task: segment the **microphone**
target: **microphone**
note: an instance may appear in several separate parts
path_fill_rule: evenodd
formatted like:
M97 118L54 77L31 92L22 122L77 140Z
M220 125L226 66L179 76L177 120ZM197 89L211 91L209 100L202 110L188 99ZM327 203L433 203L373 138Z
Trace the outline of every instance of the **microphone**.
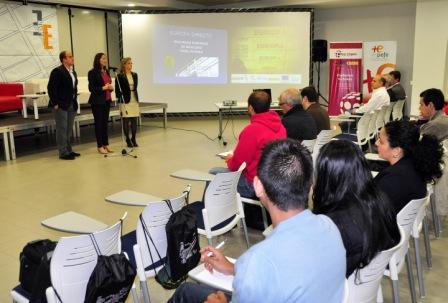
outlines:
M115 71L119 69L117 67L109 66L109 70Z

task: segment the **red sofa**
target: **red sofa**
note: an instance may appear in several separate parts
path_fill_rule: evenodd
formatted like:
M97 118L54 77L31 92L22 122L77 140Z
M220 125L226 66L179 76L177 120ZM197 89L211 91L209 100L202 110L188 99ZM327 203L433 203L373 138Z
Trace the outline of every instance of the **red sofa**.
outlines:
M24 90L23 89L23 83L0 83L0 112L5 112L18 110L22 110L22 99L15 97L18 95L22 95Z

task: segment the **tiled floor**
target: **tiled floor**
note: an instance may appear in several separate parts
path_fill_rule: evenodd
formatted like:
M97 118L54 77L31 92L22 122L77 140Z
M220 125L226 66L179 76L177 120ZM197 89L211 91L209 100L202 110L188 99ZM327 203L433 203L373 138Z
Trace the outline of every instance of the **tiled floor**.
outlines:
M93 137L93 128L88 126L82 128L82 141L75 142L75 150L83 155L74 161L58 161L54 140L45 135L17 138L18 159L10 162L0 161L0 198L2 209L0 213L0 302L10 302L9 290L17 284L19 267L19 252L28 241L40 238L49 238L55 240L67 234L48 229L40 225L41 220L68 210L76 211L110 224L115 222L127 210L128 216L124 223L124 233L135 229L138 215L143 208L112 204L104 201L104 197L124 189L129 189L168 198L178 195L189 182L172 178L168 173L183 168L191 168L207 171L210 167L224 164L215 154L232 148L235 144L235 138L241 129L249 120L245 117L241 117L229 122L224 133L229 145L225 147L217 140L211 140L196 132L170 128L166 129L161 128L161 122L145 118L138 134L138 142L140 147L135 150L136 158L118 156L105 158L97 153ZM433 269L429 271L425 269L425 279L428 294L425 302L435 303L448 302L448 240L445 235L440 239L431 240L433 251ZM204 132L211 138L217 137L218 127L217 118L169 120L168 126ZM224 250L227 255L237 257L246 249L241 231L237 229L225 236L228 240ZM152 280L150 286L152 303L165 302L172 292L163 289ZM118 123L112 127L111 146L119 153L121 148ZM204 184L200 182L190 182L192 186L191 201L199 200L202 196ZM410 302L406 276L401 274L401 294L402 302ZM385 302L391 302L390 288L386 280L384 284ZM250 231L251 243L259 242L262 238L259 232Z

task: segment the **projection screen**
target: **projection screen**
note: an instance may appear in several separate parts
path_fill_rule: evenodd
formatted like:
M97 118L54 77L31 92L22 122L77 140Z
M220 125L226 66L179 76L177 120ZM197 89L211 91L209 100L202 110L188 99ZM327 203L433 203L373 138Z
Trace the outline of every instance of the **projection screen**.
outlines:
M124 57L132 57L134 65L133 70L139 74L139 96L142 102L167 102L169 112L200 112L217 111L214 103L230 100L245 101L253 89L271 89L274 101L283 90L292 87L301 88L309 84L310 71L311 11L290 11L288 12L222 12L190 13L122 14L123 51Z

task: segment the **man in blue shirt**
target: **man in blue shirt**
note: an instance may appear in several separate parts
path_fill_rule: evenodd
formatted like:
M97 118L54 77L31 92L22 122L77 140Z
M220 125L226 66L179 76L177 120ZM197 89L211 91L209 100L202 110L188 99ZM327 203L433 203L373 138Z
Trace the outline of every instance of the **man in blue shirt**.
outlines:
M272 302L341 303L344 294L345 272L346 264L344 247L338 229L328 217L321 215L315 215L306 208L312 176L312 163L310 155L298 141L287 139L272 142L265 147L259 163L257 174L254 180L255 193L269 212L273 223L274 229L269 237L251 248L238 259L235 265L228 261L221 252L210 246L205 247L201 251L205 267L211 271L216 270L225 274L234 275L232 302ZM186 283L178 289L169 302L173 303L200 302L216 303L228 302L229 298L222 292L213 293L212 289L196 284Z

